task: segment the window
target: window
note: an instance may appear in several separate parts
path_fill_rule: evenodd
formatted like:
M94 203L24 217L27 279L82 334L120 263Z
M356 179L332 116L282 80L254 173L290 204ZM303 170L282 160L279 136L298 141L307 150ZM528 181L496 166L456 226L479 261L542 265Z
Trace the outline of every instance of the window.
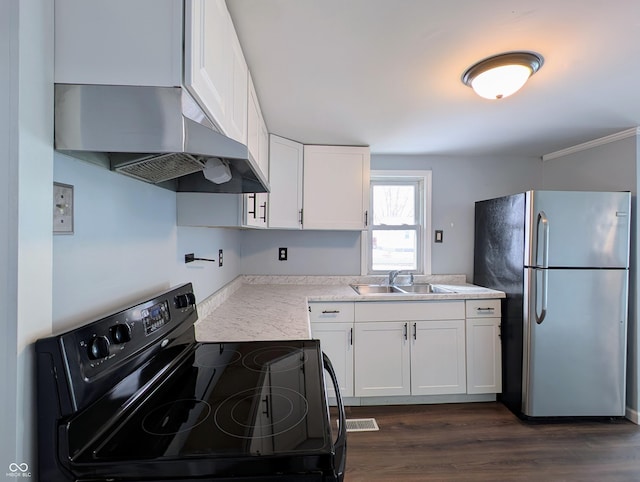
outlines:
M430 232L430 205L431 171L410 172L394 171L372 171L370 185L370 204L371 222L368 227L365 259L366 273L371 274L387 273L391 270L403 270L419 274L430 274L430 241L425 234Z

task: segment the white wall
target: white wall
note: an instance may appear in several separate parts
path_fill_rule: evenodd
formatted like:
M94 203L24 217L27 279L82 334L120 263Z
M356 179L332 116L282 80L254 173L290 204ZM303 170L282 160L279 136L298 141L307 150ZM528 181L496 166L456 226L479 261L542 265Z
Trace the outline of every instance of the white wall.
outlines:
M346 231L309 231L247 230L242 232L241 270L243 274L298 275L360 275L360 232ZM281 246L288 248L288 261L278 261L278 250Z
M53 323L55 332L63 331L97 318L123 306L180 283L193 282L197 301L201 301L240 274L240 232L236 230L176 227L176 193L107 170L101 167L55 152L54 181L74 185L74 234L53 236ZM203 258L217 258L218 249L224 249L223 268L213 263L198 261L186 265L183 256L188 252Z
M241 273L240 247L241 243L241 231L236 229L207 228L195 227L178 227L178 239L176 255L178 266L175 283L193 282L197 302L201 301L231 281ZM223 249L223 266L219 267L216 262L196 261L188 264L184 264L184 255L188 253L194 253L196 257L218 260L218 249Z
M453 157L390 155L373 155L371 159L371 170L432 170L432 230L444 229L444 243L432 245L432 274L466 274L468 281L472 279L473 265L474 202L493 197L539 188L542 181L542 162L536 158L510 157L501 158L487 157ZM327 274L360 275L360 233L309 231L278 232L248 230L242 234L242 272L246 274L289 274L322 275ZM277 260L277 247L289 247L289 260L283 263ZM433 239L433 232L428 235Z
M18 48L18 2L1 2L0 7L0 65L8 67L0 69L0 160L0 224L5 228L0 230L0 323L3 335L0 339L0 363L3 368L0 372L0 386L5 387L0 394L0 406L4 407L0 413L0 451L0 467L5 468L11 463L16 461L16 401L15 393L17 385L17 311L16 307L17 293L17 243L18 214L15 200L17 196L17 133L15 127L18 121L17 104L18 64L17 60Z
M632 136L617 141L608 143L543 162L542 181L543 189L550 190L581 190L618 191L623 190L630 191L635 194L636 190L636 137Z
M53 0L25 0L18 2L1 2L0 7L0 62L4 68L0 70L0 196L0 221L3 227L0 231L0 298L2 331L1 356L2 370L0 404L2 408L0 416L0 470L8 472L10 463L27 464L28 470L17 475L34 477L37 469L35 447L35 388L33 340L51 331L51 236L53 92Z
M100 167L56 152L55 158L54 181L74 185L74 233L70 235L53 235L53 313L54 331L63 331L153 292L168 288L175 273L176 261L175 193L106 170Z
M638 291L638 243L639 237L637 187L640 183L637 166L640 159L640 149L637 136L632 136L617 141L582 150L543 163L543 188L551 190L571 190L630 191L632 195L631 240L630 269L628 341L627 374L627 399L628 417L637 422L639 421L640 401L640 357L638 350L640 343L640 331L638 324L637 308L640 301L640 295Z

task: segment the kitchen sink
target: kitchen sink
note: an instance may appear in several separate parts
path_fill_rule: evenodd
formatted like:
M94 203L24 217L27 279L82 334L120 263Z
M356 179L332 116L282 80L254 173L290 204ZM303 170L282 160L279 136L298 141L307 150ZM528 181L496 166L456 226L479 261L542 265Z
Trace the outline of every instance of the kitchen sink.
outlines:
M368 284L357 284L353 285L350 285L357 293L362 295L369 294L374 294L397 293L402 293L404 292L398 291L397 287L393 286L384 285Z
M417 283L419 284L405 285L395 285L391 286L379 284L354 284L350 285L359 295L375 294L421 294L444 293L454 293L454 291L431 284L425 283Z
M400 292L407 293L425 294L434 293L453 293L454 291L436 285L425 283L420 284L406 285L401 285L395 286Z

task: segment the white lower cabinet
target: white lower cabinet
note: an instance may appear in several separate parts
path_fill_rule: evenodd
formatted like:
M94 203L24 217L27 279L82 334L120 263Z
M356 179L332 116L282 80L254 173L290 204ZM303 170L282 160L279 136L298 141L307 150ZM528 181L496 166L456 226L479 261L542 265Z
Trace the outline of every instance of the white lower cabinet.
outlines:
M354 338L354 307L352 302L309 302L309 315L311 323L311 329L313 337L320 340L321 349L330 359L335 371L339 385L340 392L343 397L351 397L355 394L353 385L354 375L353 342ZM329 396L335 396L332 385L328 383L327 388Z
M357 344L355 352L356 379L355 396L433 395L466 393L466 385L464 320L447 320L441 321L388 322L356 323L356 336Z
M320 339L322 349L330 358L336 371L342 395L346 397L381 397L471 394L492 394L501 392L500 299L486 300L386 301L309 303L311 327L314 338Z
M416 395L465 394L467 390L466 380L465 325L464 320L450 320L440 321L434 320L416 322L412 323L411 362L411 394Z
M320 340L322 350L330 359L335 371L339 384L340 393L344 397L350 397L354 395L353 388L354 369L353 350L353 323L318 322L311 324L313 337ZM332 384L328 384L327 389L330 396L335 396Z
M501 338L500 300L467 300L466 334L467 354L467 394L501 393L502 389Z
M355 356L355 396L430 395L466 393L464 301L396 302L362 303L356 305Z
M368 323L356 323L355 328L355 396L384 396L411 395L410 378L410 349L407 332L409 324L397 322L372 322Z

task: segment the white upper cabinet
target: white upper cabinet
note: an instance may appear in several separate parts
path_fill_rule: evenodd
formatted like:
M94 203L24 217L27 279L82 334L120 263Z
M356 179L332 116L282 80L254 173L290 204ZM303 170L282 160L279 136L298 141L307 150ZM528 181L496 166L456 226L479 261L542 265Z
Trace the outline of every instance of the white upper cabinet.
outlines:
M269 177L269 141L267 128L262 114L259 102L251 76L249 75L248 109L247 118L248 123L247 132L247 145L249 152L267 178Z
M247 117L248 71L242 50L224 0L185 0L185 41L184 78L185 86L211 116L213 121L222 132L243 144L247 144Z
M244 205L243 210L242 225L248 227L267 228L268 224L267 225L268 193L252 193L243 195L243 201Z
M259 168L268 180L269 174L269 140L266 126L252 79L249 73L247 125L247 145L250 155L256 162ZM244 195L244 224L247 226L265 228L267 227L267 217L268 193L252 193Z
M269 179L271 190L269 197L269 209L268 222L269 228L292 229L301 229L303 168L303 144L270 134L269 163Z
M220 123L231 115L231 100L230 96L232 75L230 75L231 55L229 36L230 21L224 2L220 0L207 1L187 0L185 4L185 46L184 81L188 89L201 105L206 107L207 111Z
M366 229L369 194L370 162L370 151L368 147L328 146L304 145L303 224L304 229L359 230Z
M228 135L233 138L244 144L247 144L248 84L248 68L238 38L229 16L229 40L231 48L231 75L232 73L231 88L229 94L232 104L231 113L225 124L228 126ZM206 0L198 0L202 2Z

